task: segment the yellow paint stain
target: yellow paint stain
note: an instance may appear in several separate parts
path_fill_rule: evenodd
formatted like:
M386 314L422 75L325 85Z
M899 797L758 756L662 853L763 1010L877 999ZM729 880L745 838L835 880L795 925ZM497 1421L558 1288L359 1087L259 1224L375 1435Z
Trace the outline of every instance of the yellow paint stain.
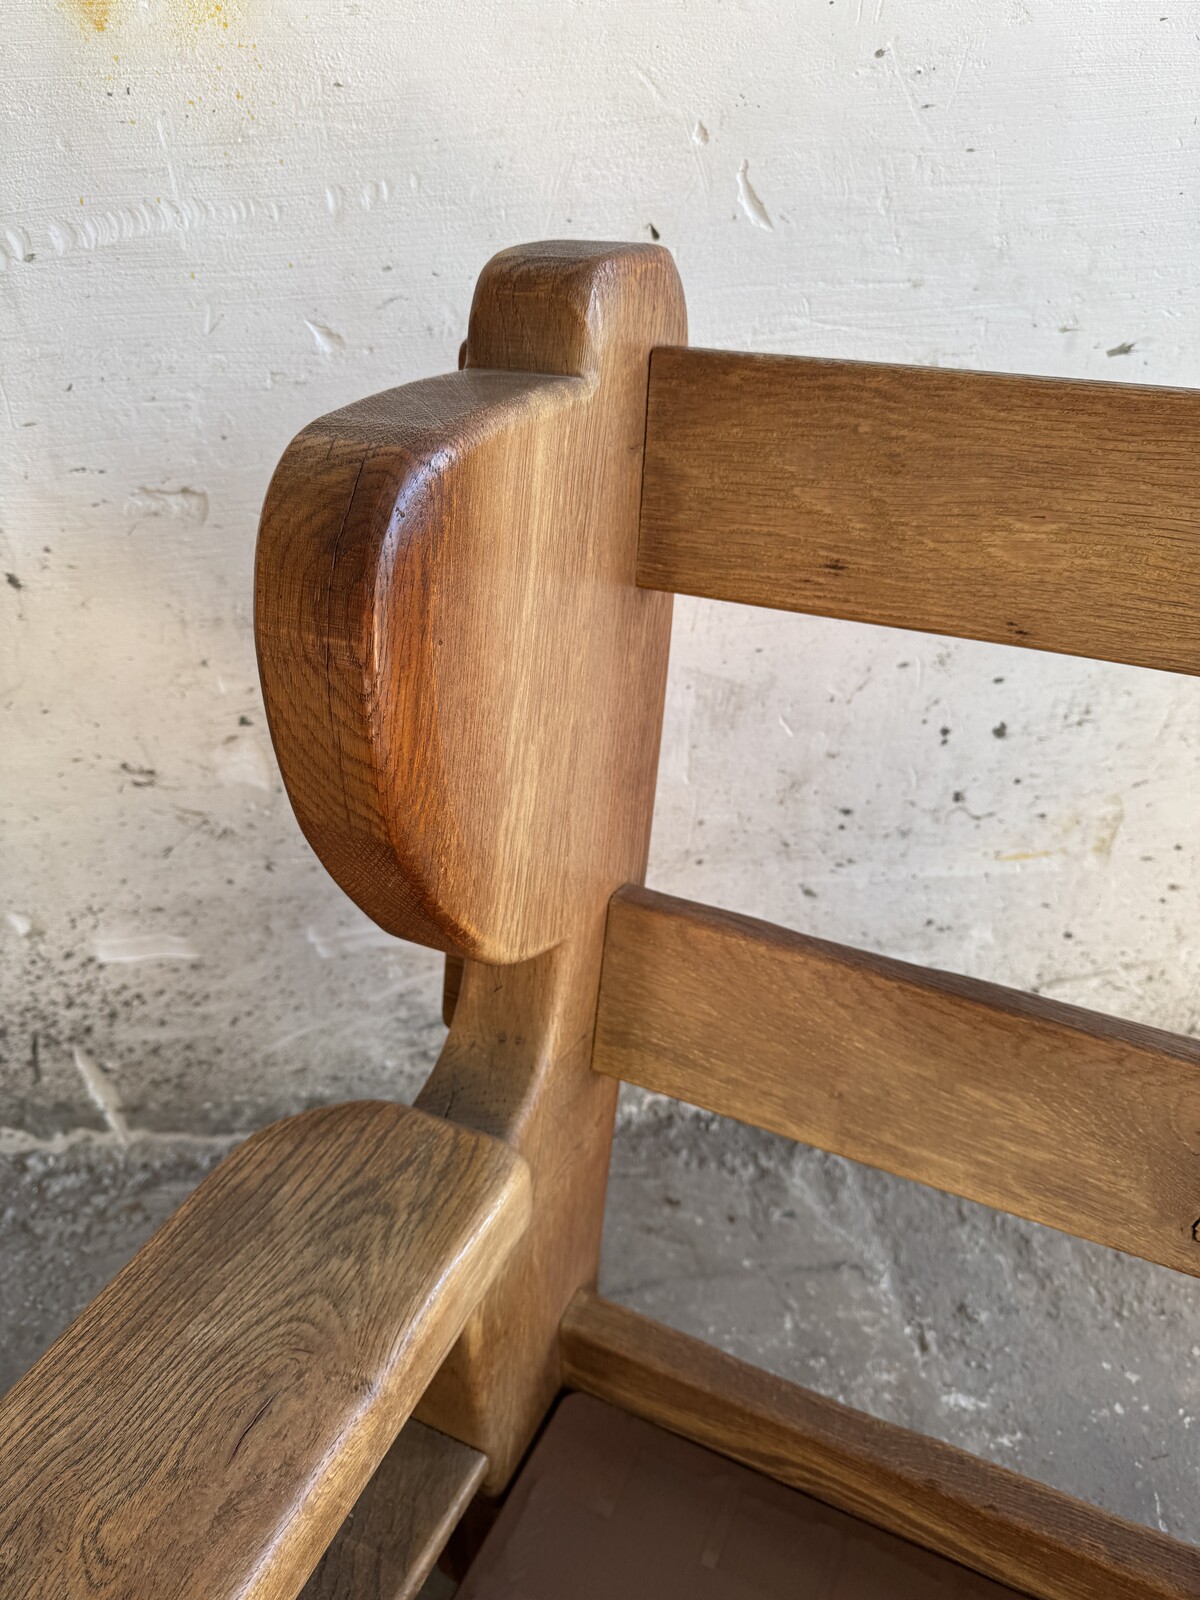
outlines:
M97 32L104 32L108 27L113 7L113 0L69 0L69 7L83 24L92 28Z
M235 0L181 0L181 10L192 25L198 27L206 25L220 27L225 30L229 29L232 20L236 19L242 8Z
M1008 853L995 852L994 859L999 862L1023 862L1047 858L1063 853L1060 849L1050 849L1037 851L1019 851Z

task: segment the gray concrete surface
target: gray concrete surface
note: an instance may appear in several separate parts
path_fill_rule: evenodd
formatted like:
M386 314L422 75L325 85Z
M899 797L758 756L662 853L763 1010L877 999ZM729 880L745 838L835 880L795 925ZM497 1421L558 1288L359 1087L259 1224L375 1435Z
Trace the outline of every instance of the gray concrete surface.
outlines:
M1200 1541L1196 1496L1200 1401L1200 1284L780 1140L626 1090L613 1163L602 1285L611 1296L781 1374L886 1418L927 1431L1177 1536ZM0 1389L12 1381L212 1165L230 1141L135 1137L123 1148L107 1134L94 1134L57 1152L29 1151L0 1158Z

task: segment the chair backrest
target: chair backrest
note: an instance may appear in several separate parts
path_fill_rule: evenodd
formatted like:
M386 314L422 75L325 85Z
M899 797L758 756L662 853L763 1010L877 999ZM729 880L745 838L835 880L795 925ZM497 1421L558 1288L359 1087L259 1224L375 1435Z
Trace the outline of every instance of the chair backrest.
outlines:
M620 1078L1195 1275L1200 1273L1200 1044L1021 993L834 945L643 888L673 591L1191 672L1200 671L1200 393L689 350L679 283L666 253L653 247L550 244L502 253L481 275L460 373L391 392L313 424L287 451L268 496L259 548L257 626L268 713L285 781L305 833L341 885L384 927L447 952L448 1045L417 1104L514 1143L531 1165L535 1220L419 1412L489 1456L489 1488L502 1488L565 1373L608 1369L611 1396L659 1403L604 1313L565 1309L594 1273L616 1082ZM1159 1536L1118 1525L981 1464L979 1483L920 1538L1053 1600L1200 1593L1200 1561ZM901 1471L894 1441L859 1476L879 1517L904 1532L924 1528L920 1486L937 1480L940 1506L967 1469L919 1451ZM746 1391L727 1407L726 1450L771 1409Z
M1196 671L1200 653L1187 626L1200 596L1200 395L687 351L681 287L668 254L654 247L551 244L502 253L479 278L462 370L351 406L305 429L280 462L263 510L255 622L268 717L299 823L337 881L388 930L446 951L450 1035L414 1109L368 1103L307 1113L262 1132L222 1165L0 1403L0 1588L15 1599L163 1591L191 1600L291 1600L332 1600L356 1575L410 1594L471 1494L502 1492L562 1386L580 1387L1043 1600L1177 1600L1200 1594L1200 1553L954 1450L800 1390L593 1296L618 1077L1194 1273L1200 1272L1200 1048L1194 1042L806 937L644 889L673 589ZM370 1538L351 1530L315 1572L318 1554L356 1504Z
M1200 395L1187 391L687 350L678 280L662 250L560 245L502 254L480 278L463 371L363 402L307 428L284 456L266 505L260 546L258 625L265 691L280 762L303 827L342 886L391 931L494 964L517 963L561 942L614 890L643 878L662 700L668 612L655 591L677 591L1188 671L1200 671ZM1191 1273L1200 1272L1200 1044L1054 1002L908 966L641 891L621 889L610 913L594 1060L596 1069Z
M637 582L692 594L1098 657L1183 672L1200 672L1200 394L1188 391L664 348L652 355ZM594 1065L601 1071L1186 1272L1200 1274L1200 1043L1032 996L817 941L739 917L631 888L616 896L610 916Z
M676 348L657 350L651 364L637 582L653 588L1193 673L1200 671L1200 639L1193 620L1200 597L1200 400L1195 391Z

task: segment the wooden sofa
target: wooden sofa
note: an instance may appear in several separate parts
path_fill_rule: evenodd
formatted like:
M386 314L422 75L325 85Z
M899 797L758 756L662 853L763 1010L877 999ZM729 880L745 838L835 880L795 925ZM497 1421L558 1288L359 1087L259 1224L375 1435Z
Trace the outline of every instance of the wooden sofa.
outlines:
M1200 1595L1200 1553L937 1442L838 1406L597 1297L594 1290L617 1082L622 1079L1187 1272L1200 1271L1200 1048L1193 1041L806 937L644 889L673 591L1195 672L1200 670L1200 397L1193 393L689 350L677 272L661 247L554 243L503 252L480 275L459 372L386 392L316 421L289 446L268 491L258 546L256 620L263 687L279 763L301 828L336 881L382 928L447 953L445 1049L413 1108L370 1101L310 1111L262 1131L234 1152L0 1403L0 1597L9 1600L400 1600L416 1591L447 1542L469 1597L1030 1595L1045 1600L1153 1600Z

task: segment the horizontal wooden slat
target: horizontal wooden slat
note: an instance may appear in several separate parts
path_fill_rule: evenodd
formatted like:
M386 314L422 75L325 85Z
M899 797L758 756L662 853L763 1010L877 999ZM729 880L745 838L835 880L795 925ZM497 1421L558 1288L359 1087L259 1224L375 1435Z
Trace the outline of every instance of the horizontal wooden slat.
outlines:
M593 1063L603 1073L1189 1273L1200 1273L1200 1109L1200 1042L976 981L837 946L756 921L630 886L610 902Z
M487 1456L411 1418L355 1505L302 1592L299 1600L413 1600L464 1511L482 1482L487 1469Z
M934 1439L883 1422L782 1380L598 1297L580 1294L570 1306L561 1330L565 1382L776 1479L1041 1600L1180 1600L1200 1594L1200 1551L1130 1523Z
M0 1403L0 1594L7 1600L289 1600L299 1592L529 1220L529 1178L523 1159L500 1141L397 1104L363 1102L312 1111L265 1129L228 1157Z
M666 348L652 356L638 576L645 587L1095 657L1182 672L1200 672L1200 391Z

